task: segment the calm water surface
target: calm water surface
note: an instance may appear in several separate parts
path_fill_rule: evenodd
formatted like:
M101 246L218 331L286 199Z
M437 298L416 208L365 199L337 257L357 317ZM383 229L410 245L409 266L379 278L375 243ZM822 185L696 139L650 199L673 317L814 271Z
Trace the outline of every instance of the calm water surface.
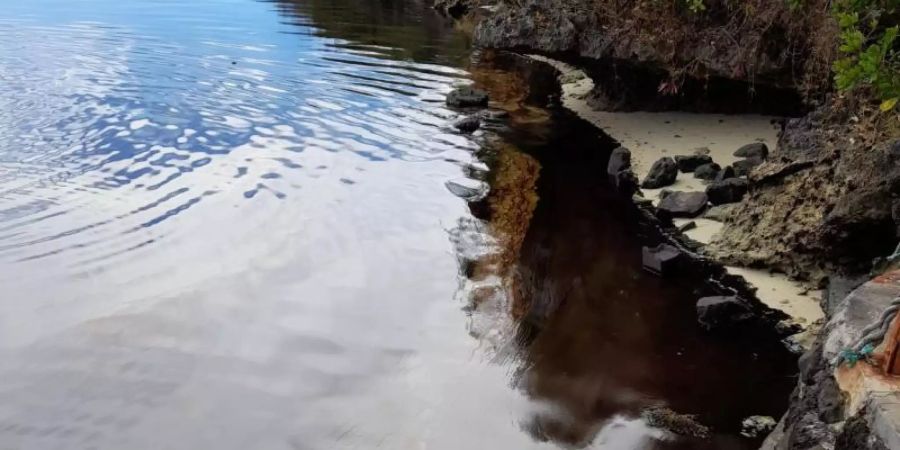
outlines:
M639 239L628 232L627 207L604 194L589 166L567 167L558 150L582 142L609 151L592 130L547 125L556 118L540 111L545 95L520 95L509 123L474 138L456 134L448 124L459 115L442 104L452 85L475 78L499 98L510 97L505 69L466 71L470 52L465 38L418 1L89 0L33 0L0 6L0 393L0 449L548 449L570 446L601 448L752 448L754 442L734 436L740 416L779 413L790 385L789 358L772 349L769 363L752 348L705 338L692 323L689 291L639 274ZM459 195L504 180L482 170L511 164L509 157L483 151L487 147L520 149L544 175L531 191L542 199L519 212L522 248L512 270L537 274L528 296L563 289L570 301L525 339L506 307L466 309L474 282L461 275L459 260L479 260L502 246ZM720 430L714 444L684 441L647 428L638 418L639 407L658 402L701 416Z

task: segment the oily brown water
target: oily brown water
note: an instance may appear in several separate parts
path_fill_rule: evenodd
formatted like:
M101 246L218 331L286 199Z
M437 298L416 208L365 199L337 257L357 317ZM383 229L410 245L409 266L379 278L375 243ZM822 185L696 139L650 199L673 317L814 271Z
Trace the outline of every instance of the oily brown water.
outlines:
M501 56L473 55L466 37L419 0L192 0L33 0L0 7L0 403L0 449L356 449L751 448L759 442L737 436L738 422L749 414L781 414L794 368L792 358L766 336L713 337L699 331L691 311L704 280L662 280L639 271L640 246L649 241L631 205L609 192L602 173L612 142L554 106L554 75L541 66ZM444 107L444 97L456 83L482 85L509 117L489 121L475 136L461 135L449 125L463 114ZM645 426L639 412L651 404L694 415L715 430L712 440L688 440Z

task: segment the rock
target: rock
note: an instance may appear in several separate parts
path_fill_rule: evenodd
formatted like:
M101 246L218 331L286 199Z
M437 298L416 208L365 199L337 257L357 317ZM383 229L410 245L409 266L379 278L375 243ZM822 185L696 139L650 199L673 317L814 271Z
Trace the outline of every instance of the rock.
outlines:
M752 169L760 165L763 161L760 159L750 158L735 161L732 165L736 176L748 176Z
M689 221L678 227L678 229L681 233L695 229L696 229L697 225L695 221Z
M446 14L455 19L459 19L471 9L470 0L436 0L433 6L436 10Z
M485 91L466 86L455 89L449 93L446 99L446 102L448 106L459 108L472 107L487 107L489 98L488 95Z
M644 269L659 275L666 275L673 272L682 253L676 248L667 244L661 244L655 247L643 247L642 252L642 264Z
M767 434L773 430L777 424L774 418L767 416L749 416L743 420L740 435L750 438L755 438L759 436Z
M789 449L801 449L805 450L814 448L818 445L825 444L828 446L818 448L831 448L835 438L834 434L827 425L818 419L814 413L807 413L795 424L787 443Z
M758 142L745 145L736 150L733 155L737 157L756 159L761 161L767 158L769 150L766 144Z
M642 418L646 421L649 426L667 430L678 435L687 436L704 439L710 436L710 429L698 422L696 415L682 414L678 413L668 408L662 407L651 407L642 411Z
M653 164L648 174L641 184L641 188L652 189L660 188L674 184L678 171L675 161L669 157L663 157Z
M708 209L703 216L705 218L716 221L721 222L725 222L725 220L733 214L735 209L736 209L737 205L733 204L725 204L721 205L714 206Z
M686 173L694 172L696 168L702 165L712 163L712 158L707 155L699 155L695 154L693 155L679 155L674 158L677 166L680 171Z
M479 200L485 196L489 189L486 183L481 181L466 178L447 181L445 184L446 188L453 194L463 199L470 201L475 201Z
M668 213L672 217L695 217L701 213L705 208L708 202L707 194L703 192L689 192L675 191L665 196L660 202L657 208Z
M611 177L616 176L620 171L631 168L631 152L626 148L620 146L612 151L607 166L607 174Z
M646 198L640 195L636 194L635 193L632 197L633 202L638 206L648 206L652 205L652 200Z
M612 182L617 191L628 194L638 192L638 180L635 174L629 168L618 172L613 178Z
M716 176L715 181L721 181L726 179L735 177L737 176L732 166L725 166Z
M712 296L699 299L696 305L697 317L701 326L707 330L712 330L736 324L751 318L752 314L748 307L737 296Z
M471 115L460 119L454 122L453 126L457 129L465 133L471 133L475 131L479 128L481 124L480 120L476 115Z
M774 163L770 162L752 173L748 174L748 178L755 184L775 184L780 183L783 178L811 168L815 165L813 161L802 161L800 162L781 163L783 162Z
M833 376L827 376L820 382L817 402L819 414L819 418L824 422L829 424L838 422L843 419L843 409L844 397Z
M716 177L722 169L717 163L712 162L710 163L704 164L697 167L694 171L694 177L699 179L706 180L715 180Z
M697 155L710 155L711 151L708 147L699 147L692 150L692 154Z
M479 115L484 119L488 121L499 121L507 118L509 115L508 111L497 109L492 109L490 110L485 110L480 112Z
M721 181L716 181L707 186L706 193L710 202L714 205L739 202L747 192L749 188L749 183L747 180L738 178L731 178Z

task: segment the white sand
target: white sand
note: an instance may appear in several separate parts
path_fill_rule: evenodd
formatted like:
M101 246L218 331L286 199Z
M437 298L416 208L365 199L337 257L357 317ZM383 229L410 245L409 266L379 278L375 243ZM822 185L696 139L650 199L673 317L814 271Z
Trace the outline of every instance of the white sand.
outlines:
M586 96L593 88L593 81L582 71L568 64L538 55L530 55L534 59L547 63L559 70L563 105L584 119L598 127L631 151L633 170L640 180L645 176L654 162L663 156L690 155L696 148L707 147L714 162L723 167L738 160L732 153L741 146L753 142L765 142L771 149L776 145L778 127L772 124L772 117L756 115L742 115L698 114L679 112L637 112L625 113L596 111L587 104ZM742 276L758 290L757 295L766 305L784 312L806 328L825 316L816 299L820 296L820 291L808 291L806 287L782 275L742 268L728 267L729 272ZM676 226L693 220L698 227L686 232L687 236L701 243L709 243L714 235L721 230L723 224L707 219L675 219ZM676 183L665 189L687 191L705 190L705 185L691 174L679 173ZM657 203L660 189L643 189L644 195ZM806 332L796 338L805 346L809 344L810 333Z

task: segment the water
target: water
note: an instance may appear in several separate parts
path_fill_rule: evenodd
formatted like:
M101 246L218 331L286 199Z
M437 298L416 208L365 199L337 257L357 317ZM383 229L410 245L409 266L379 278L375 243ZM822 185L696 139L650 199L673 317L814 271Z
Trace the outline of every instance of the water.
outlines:
M550 77L486 60L466 71L470 52L466 38L417 1L94 0L34 0L0 7L0 411L0 449L132 449L555 448L571 445L599 448L752 448L753 442L735 436L736 422L745 414L779 414L791 383L789 358L777 350L714 340L697 332L690 316L690 289L639 275L630 208L610 196L592 172L603 161L573 166L559 155L591 158L571 149L573 141L607 151L610 144L573 119L544 109ZM449 123L459 115L442 104L453 84L473 80L488 88L512 117L474 138L455 133ZM508 311L521 302L498 291L514 273L538 273L524 297L576 284L597 295L577 295L543 319L523 328ZM682 439L650 429L638 418L640 406L657 402L696 414L719 430L713 443ZM484 179L492 183L490 225L478 221L456 186L481 187ZM478 308L466 307L473 295L492 293ZM566 257L555 263L540 248Z

